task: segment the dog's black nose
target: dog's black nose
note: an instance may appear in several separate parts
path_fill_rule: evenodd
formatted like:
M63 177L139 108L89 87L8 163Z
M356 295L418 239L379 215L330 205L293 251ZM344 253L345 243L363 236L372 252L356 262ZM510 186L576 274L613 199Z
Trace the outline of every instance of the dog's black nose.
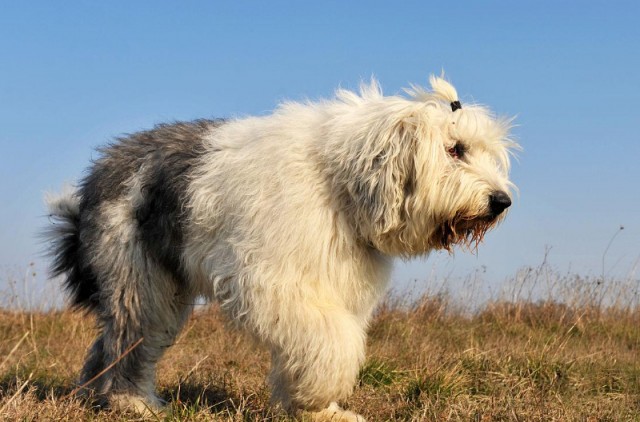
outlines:
M510 206L512 202L508 194L502 191L494 191L489 197L489 205L491 214L494 218L501 214L504 210Z

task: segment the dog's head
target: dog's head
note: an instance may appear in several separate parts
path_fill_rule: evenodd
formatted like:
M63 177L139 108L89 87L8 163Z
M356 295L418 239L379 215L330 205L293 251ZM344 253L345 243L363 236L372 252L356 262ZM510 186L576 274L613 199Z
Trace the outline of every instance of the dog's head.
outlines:
M483 106L460 104L454 87L441 78L431 77L431 92L418 87L407 90L409 98L397 96L384 97L375 81L361 89L360 95L339 90L338 97L343 109L327 126L332 166L338 167L332 173L335 187L342 188L347 211L363 239L382 252L393 255L410 256L423 254L435 249L450 249L455 245L477 246L487 231L501 221L510 205L513 186L508 177L511 151L518 145L509 138L510 119L498 118Z

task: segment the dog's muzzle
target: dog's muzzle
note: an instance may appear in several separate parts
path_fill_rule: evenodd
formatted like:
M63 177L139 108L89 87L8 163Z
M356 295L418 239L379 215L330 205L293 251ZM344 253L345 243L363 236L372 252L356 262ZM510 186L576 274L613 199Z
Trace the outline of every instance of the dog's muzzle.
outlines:
M511 200L508 194L502 191L494 191L489 197L489 206L490 214L491 218L495 218L499 216L503 211L511 205Z

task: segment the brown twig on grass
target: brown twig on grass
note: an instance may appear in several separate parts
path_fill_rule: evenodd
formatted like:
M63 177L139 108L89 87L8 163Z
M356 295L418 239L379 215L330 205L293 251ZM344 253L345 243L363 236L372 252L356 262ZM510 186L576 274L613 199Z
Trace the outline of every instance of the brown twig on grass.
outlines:
M93 377L81 385L77 387L68 394L62 398L63 400L67 399L72 396L73 396L83 389L92 382L101 376L105 373L121 360L132 351L139 345L141 344L145 337L141 337L141 338L128 348L115 360L109 365Z

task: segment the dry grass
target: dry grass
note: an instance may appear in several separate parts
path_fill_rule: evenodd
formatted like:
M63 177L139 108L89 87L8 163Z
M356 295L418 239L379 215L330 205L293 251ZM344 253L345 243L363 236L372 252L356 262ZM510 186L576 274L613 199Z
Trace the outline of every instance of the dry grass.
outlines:
M414 301L389 297L380 307L370 330L368 359L354 393L346 405L371 420L562 421L619 421L640 420L640 309L636 282L616 283L555 274L544 265L538 268L522 270L493 301L472 308L444 292L434 292ZM160 364L158 380L161 396L170 402L171 413L149 418L170 421L185 420L291 420L277 408L270 407L265 377L268 370L268 354L238 333L227 329L217 309L195 312L183 333ZM69 396L86 350L95 334L91 318L65 311L35 312L0 310L0 420L131 420L134 416L94 410Z

